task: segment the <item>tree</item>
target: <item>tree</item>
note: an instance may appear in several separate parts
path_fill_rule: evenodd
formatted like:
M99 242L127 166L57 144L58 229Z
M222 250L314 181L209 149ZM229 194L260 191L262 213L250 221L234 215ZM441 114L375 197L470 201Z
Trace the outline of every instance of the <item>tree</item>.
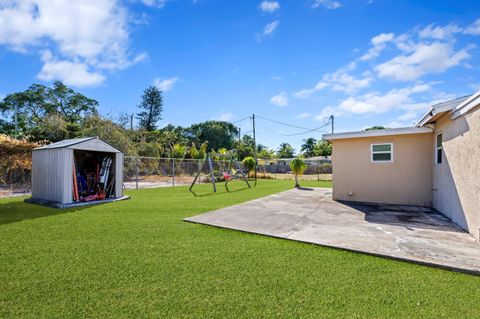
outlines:
M247 168L248 172L249 173L255 169L255 162L254 158L249 156L249 157L244 158L242 161L243 166L246 168Z
M294 157L294 152L295 152L292 146L288 143L281 143L279 148L277 152L277 157L282 158L290 158Z
M271 159L275 158L275 151L266 147L257 153L257 157L261 159Z
M204 159L206 158L207 150L207 142L203 143L200 146L198 157L200 159Z
M96 114L85 117L81 130L78 135L80 137L98 136L123 152L127 155L137 155L137 150L139 146L123 128L109 119L105 119Z
M317 156L331 156L332 152L332 145L329 141L323 140L319 140L315 146L314 149L314 155Z
M192 159L198 159L199 157L199 152L197 148L196 147L195 143L192 142L192 143L189 149L188 154L189 152L189 157Z
M156 130L157 126L157 122L162 119L163 105L163 100L162 93L156 86L150 86L145 89L141 98L141 102L137 107L144 111L138 112L136 117L139 121L139 127L144 130L148 131L152 131Z
M238 129L232 123L221 121L208 121L191 125L190 127L185 129L185 137L192 142L198 145L207 142L208 144L208 151L215 149L222 149L220 148L232 149L235 144L236 138L238 134Z
M52 121L65 123L64 128L66 132L66 137L73 137L78 135L81 126L87 115L92 114L97 114L97 110L98 102L83 95L66 86L62 82L56 81L51 88L38 84L31 85L26 91L13 93L6 96L0 103L0 112L6 119L10 121L6 126L12 135L15 124L15 109L17 114L18 130L19 135L29 136L33 140L41 140L50 135L49 130L50 130Z
M303 140L303 144L301 146L301 150L300 150L304 155L306 157L310 157L314 156L314 149L317 142L317 140L313 138L308 138Z
M290 166L292 170L295 175L295 186L296 188L300 188L300 186L298 180L298 175L301 175L305 169L306 168L306 164L305 163L301 158L298 157L296 158L290 162Z
M376 130L380 130L387 129L383 126L371 126L373 127L366 128L365 131Z
M173 158L182 159L184 158L186 154L187 148L185 145L179 144L175 144L171 149L170 153L170 157Z
M247 157L253 157L254 155L254 150L255 144L253 138L249 135L244 135L240 141L240 143L237 142L237 153L240 160L241 160Z

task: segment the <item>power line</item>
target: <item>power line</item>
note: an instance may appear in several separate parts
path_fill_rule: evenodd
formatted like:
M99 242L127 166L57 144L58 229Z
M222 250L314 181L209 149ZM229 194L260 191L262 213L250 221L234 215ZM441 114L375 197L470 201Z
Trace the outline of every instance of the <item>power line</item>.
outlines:
M304 132L300 132L291 134L286 134L276 133L276 134L284 136L293 136L305 134L310 133L316 131L323 133L328 133L324 131L319 131L322 128L327 126L331 124L331 122L332 118L324 118L324 124L321 126L316 128L310 129L312 128L307 128L290 124L275 120L271 119L258 115L257 116L257 117L268 121L286 126L295 128L305 130Z
M246 117L236 121L232 122L232 124L235 124L251 118L252 117L248 116Z
M258 115L257 114L257 118L261 118L261 119L269 121L275 123L280 124L282 125L291 127L304 130L311 130L308 128L302 127L294 125L293 125L279 121L271 119Z
M290 134L284 134L284 136L294 136L306 134L313 132L327 133L329 132L324 131L320 131L320 129L325 127L331 124L329 123L327 123L323 125L314 129L312 129L308 131L298 133Z

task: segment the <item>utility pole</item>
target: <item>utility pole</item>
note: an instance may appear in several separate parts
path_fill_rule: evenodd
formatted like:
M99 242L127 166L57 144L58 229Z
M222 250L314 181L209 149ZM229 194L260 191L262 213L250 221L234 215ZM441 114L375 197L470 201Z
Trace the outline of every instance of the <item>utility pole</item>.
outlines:
M237 153L236 151L237 155L237 161L241 160L240 159L239 151L241 143L241 129L239 126L238 131L238 140Z
M130 130L133 131L133 120L134 114L132 113L130 117Z
M330 116L331 126L331 134L334 134L334 115L332 115Z
M255 187L257 184L257 163L258 165L257 156L257 149L256 140L255 121L255 114L252 114L252 121L253 131L254 149L254 158L255 164L254 175Z

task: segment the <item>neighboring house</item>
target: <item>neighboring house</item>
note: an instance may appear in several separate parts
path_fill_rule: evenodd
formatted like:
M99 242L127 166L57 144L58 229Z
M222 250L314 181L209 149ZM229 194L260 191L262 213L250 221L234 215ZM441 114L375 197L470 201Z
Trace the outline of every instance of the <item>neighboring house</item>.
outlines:
M324 139L333 142L333 199L338 200L408 205L427 206L434 208L479 239L480 219L480 91L475 94L434 105L418 122L414 127L342 133L324 135Z

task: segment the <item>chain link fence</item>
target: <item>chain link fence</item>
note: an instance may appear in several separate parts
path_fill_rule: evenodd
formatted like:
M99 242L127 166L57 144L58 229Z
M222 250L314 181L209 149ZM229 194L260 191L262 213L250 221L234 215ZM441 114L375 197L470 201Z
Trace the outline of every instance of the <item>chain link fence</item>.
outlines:
M186 159L156 158L148 157L132 157L126 156L124 160L124 187L132 189L186 185L190 185L193 181L197 173L201 171L198 183L210 183L211 175L208 163L204 164L204 160ZM294 175L290 167L290 161L293 159L277 159L267 160L259 159L257 169L257 178L264 179L293 179ZM331 180L332 168L330 161L326 160L309 160L305 160L307 165L303 175L299 179L308 180ZM212 160L212 170L216 181L223 181L223 173L228 171L230 164L228 160ZM250 177L254 177L254 173L250 173Z
M17 166L4 167L0 167L0 197L9 197L26 195L31 192L31 165L25 165L21 167Z
M190 185L199 171L201 171L197 184L210 183L211 177L209 165L202 160L190 159L179 159L124 156L124 188L133 189ZM0 169L0 197L20 196L29 194L31 190L31 164L20 168L10 167ZM294 176L289 164L292 159L276 159L268 160L258 159L257 178L262 179L293 179ZM306 160L307 167L300 179L307 180L331 180L332 167L329 161L321 160L310 160ZM215 180L219 182L223 181L223 173L228 171L230 164L228 159L223 160L212 160L212 167ZM252 171L250 178L255 177Z

